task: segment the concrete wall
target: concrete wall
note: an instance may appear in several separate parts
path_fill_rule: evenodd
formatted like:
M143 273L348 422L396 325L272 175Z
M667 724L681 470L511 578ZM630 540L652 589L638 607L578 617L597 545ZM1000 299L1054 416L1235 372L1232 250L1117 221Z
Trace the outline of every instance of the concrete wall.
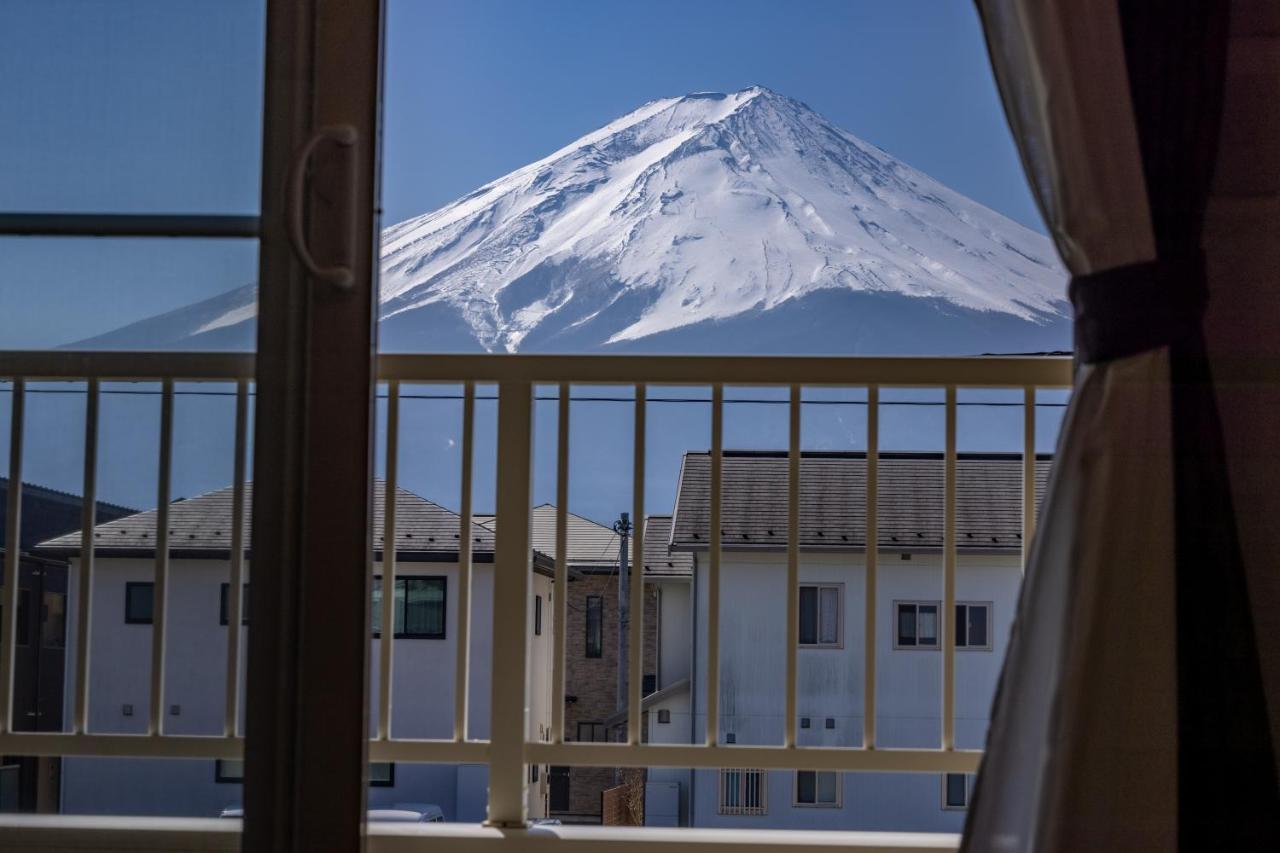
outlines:
M783 734L786 602L785 556L777 553L749 554L727 552L722 563L720 626L721 740L733 732L738 744L781 744ZM820 808L793 806L794 773L770 772L766 816L718 815L718 773L712 769L694 772L691 817L692 825L954 831L962 827L963 813L942 809L941 778L936 774L843 774L841 806ZM888 553L881 557L877 609L877 740L882 747L936 747L940 745L942 660L941 650L895 649L895 600L942 600L941 556L914 553L909 560ZM798 715L810 718L810 728L797 730L800 745L861 746L863 710L864 567L861 555L805 554L801 560L800 581L843 583L842 646L838 648L801 648L798 655ZM961 556L957 576L957 600L992 603L992 651L956 651L956 740L960 748L980 748L984 741L991 699L999 674L1021 579L1018 558L1010 556ZM706 559L700 554L696 571L697 633L692 727L694 741L700 742L705 731ZM674 725L678 709L673 706L672 734L682 728Z
M229 563L224 560L174 560L171 565L165 675L165 733L221 735L225 693L226 627L219 624L220 585L229 581ZM148 559L99 559L95 562L90 669L90 730L97 732L145 733L149 709L151 626L125 624L125 583L153 580L153 562ZM216 782L214 761L67 758L63 766L62 810L66 813L209 816L241 800L241 785ZM398 575L446 577L446 635L444 639L397 639L393 651L392 733L395 738L444 738L452 737L457 633L458 568L455 563L399 563ZM395 766L395 785L370 788L370 806L388 806L399 801L438 804L449 821L485 813L485 785L475 786L476 774L452 766L400 763ZM470 625L469 737L489 737L493 567L489 564L474 565ZM542 637L531 637L531 680L530 737L550 731L550 651L553 626L551 579L535 574L532 588L544 598ZM371 638L370 734L377 731L380 640ZM66 703L69 715L74 693L76 621L69 621ZM531 814L545 815L543 783L530 789ZM69 612L74 613L78 598L76 560L72 560ZM244 664L241 660L241 722L243 726ZM247 629L242 628L242 649L247 643Z

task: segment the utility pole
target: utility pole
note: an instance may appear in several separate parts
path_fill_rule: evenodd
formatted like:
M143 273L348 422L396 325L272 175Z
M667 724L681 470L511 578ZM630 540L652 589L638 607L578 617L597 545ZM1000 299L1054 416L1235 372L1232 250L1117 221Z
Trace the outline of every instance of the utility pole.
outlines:
M627 708L628 696L628 648L630 615L629 608L629 589L630 583L629 560L629 539L632 528L628 513L623 512L613 528L620 538L618 598L617 687L617 709L621 710Z

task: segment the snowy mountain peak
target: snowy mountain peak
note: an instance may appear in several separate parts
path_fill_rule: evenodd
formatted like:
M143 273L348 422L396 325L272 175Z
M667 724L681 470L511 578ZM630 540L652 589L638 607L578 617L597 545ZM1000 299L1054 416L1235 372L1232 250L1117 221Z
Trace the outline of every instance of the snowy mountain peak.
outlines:
M383 347L427 351L477 346L495 351L645 348L855 352L977 352L998 349L1050 349L1068 346L1065 278L1048 239L953 191L823 118L807 106L761 85L730 93L702 92L651 101L540 159L434 211L384 230L381 290ZM188 335L227 335L252 313L252 292L188 312ZM997 330L1018 332L994 345L988 339Z

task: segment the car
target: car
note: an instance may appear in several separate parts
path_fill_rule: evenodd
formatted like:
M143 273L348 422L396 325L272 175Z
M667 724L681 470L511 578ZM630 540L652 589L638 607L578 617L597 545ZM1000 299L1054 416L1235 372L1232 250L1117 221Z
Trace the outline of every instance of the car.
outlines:
M367 822L394 822L401 823L444 822L442 809L438 805L421 803L396 803L390 808L374 808L367 810ZM239 805L231 805L221 811L219 817L243 819L243 807Z

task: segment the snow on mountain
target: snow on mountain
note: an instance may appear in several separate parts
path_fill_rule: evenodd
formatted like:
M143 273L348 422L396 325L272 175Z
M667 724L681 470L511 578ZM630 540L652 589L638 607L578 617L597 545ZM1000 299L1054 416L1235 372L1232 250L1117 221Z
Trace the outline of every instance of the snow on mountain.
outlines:
M654 348L752 350L768 339L770 351L976 351L1068 348L1069 340L1065 277L1048 239L953 191L831 123L805 105L760 86L728 94L700 93L650 102L544 158L511 173L434 212L388 227L383 234L381 297L384 347L396 349L579 350ZM252 328L252 290L239 291L161 319L177 345L220 345ZM141 330L131 326L88 344L121 345Z

